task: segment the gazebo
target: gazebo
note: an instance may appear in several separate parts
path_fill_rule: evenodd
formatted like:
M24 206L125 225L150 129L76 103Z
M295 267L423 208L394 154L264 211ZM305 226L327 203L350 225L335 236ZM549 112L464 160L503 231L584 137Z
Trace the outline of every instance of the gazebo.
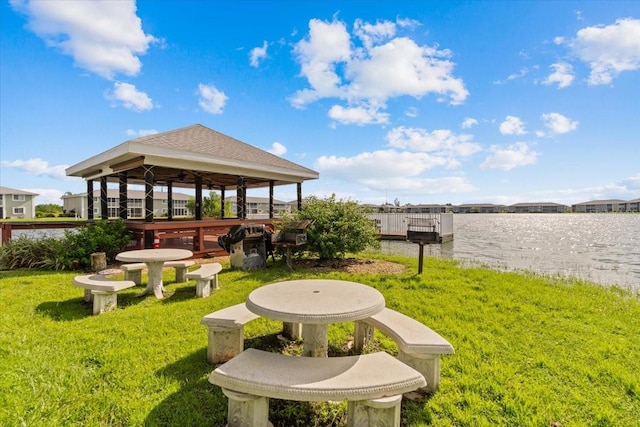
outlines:
M164 238L193 237L193 249L195 253L205 253L204 238L205 234L224 234L233 225L256 221L246 219L246 189L269 188L269 218L273 220L273 191L275 186L296 184L298 209L302 203L302 182L320 177L317 172L284 159L199 124L129 140L106 151L67 168L65 175L84 178L87 183L89 221L93 220L93 182L99 182L102 219L107 219L107 183L119 183L119 217L126 220L128 226L132 231L139 247L152 247L154 237L160 235ZM195 221L174 221L172 210L172 190L176 187L195 189ZM127 219L127 188L128 184L145 185L145 221ZM219 220L202 218L202 196L203 188L220 191L223 205ZM153 213L153 196L154 186L166 186L168 195L168 216L166 221L155 221ZM225 191L236 191L237 203L236 218L224 218Z

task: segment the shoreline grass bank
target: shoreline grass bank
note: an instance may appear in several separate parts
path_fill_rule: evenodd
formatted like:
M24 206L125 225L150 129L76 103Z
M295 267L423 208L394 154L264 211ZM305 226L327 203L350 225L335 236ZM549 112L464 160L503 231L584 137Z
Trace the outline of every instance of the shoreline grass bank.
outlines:
M457 354L441 358L441 389L421 401L403 403L403 426L547 426L553 423L563 426L640 426L640 297L625 291L588 283L458 266L455 261L425 257L422 275L417 275L417 261L408 258L376 256L407 265L405 273L381 275L338 273L319 274L303 270L288 271L282 261L267 269L248 272L229 270L227 261L220 276L221 289L205 299L195 299L195 282L175 284L171 270L164 277L169 296L163 300L136 297L142 287L119 292L117 311L91 317L91 307L82 302L82 290L70 284L75 272L25 271L0 272L0 426L45 426L57 425L116 426L223 425L226 421L226 397L206 380L213 367L206 362L207 334L199 319L211 312L243 301L253 289L275 281L320 277L356 281L376 287L385 297L387 305L428 325L453 344ZM322 407L315 415L298 401L282 409L282 402L272 402L278 426L343 425L340 410ZM246 345L263 345L281 331L278 322L260 319L245 326ZM331 352L340 353L353 332L353 324L333 325L329 331ZM395 344L378 334L379 348L395 353Z

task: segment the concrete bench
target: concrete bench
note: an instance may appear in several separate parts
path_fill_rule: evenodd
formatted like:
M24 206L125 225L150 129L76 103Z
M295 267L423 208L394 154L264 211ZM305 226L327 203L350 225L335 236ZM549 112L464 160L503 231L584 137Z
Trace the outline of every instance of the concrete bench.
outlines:
M185 278L196 280L196 297L208 297L210 294L213 281L213 289L215 290L219 288L218 281L218 273L223 269L220 263L210 263L208 264L203 264L197 269L186 274Z
M137 285L141 285L142 270L147 267L145 263L129 263L127 264L123 264L119 267L124 271L125 276L125 280L133 280ZM186 273L188 272L188 268L196 264L191 260L182 260L180 261L169 261L164 263L163 267L175 268L176 277L176 283L182 283L186 281Z
M146 263L130 263L128 264L124 264L120 265L120 269L124 271L124 279L132 281L137 285L142 285L142 270L146 268Z
M241 353L244 349L244 325L258 318L259 316L248 310L243 302L236 305L225 308L209 314L203 317L200 323L208 327L208 340L207 359L209 363L216 364L226 362Z
M228 427L252 426L257 427L268 427L268 398L301 401L335 401L348 400L348 426L400 426L400 410L402 394L425 386L426 382L423 376L417 371L384 352L353 356L322 358L291 356L254 349L248 349L216 369L209 375L209 382L219 386L228 398Z
M434 331L418 321L391 309L386 308L379 313L368 318L355 323L355 331L354 344L356 352L361 352L366 342L372 340L374 327L395 341L398 346L398 359L417 370L425 377L427 384L425 391L433 392L438 388L440 380L440 355L445 354L454 354L454 349L450 343Z
M191 260L182 260L178 261L169 261L164 263L164 267L175 268L175 283L182 283L187 281L186 276L187 271L188 273L188 268L195 265L195 261Z
M135 282L131 281L125 281L111 280L101 275L84 275L74 277L73 284L84 289L84 300L88 302L93 302L93 314L97 315L109 310L117 308L117 291L136 286Z

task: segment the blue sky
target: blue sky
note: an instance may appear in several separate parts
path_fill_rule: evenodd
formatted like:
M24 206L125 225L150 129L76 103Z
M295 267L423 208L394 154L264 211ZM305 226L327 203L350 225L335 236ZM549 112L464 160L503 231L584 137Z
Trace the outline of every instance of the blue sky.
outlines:
M0 6L0 185L40 193L37 203L59 203L63 193L87 191L84 180L65 177L65 168L138 136L170 130L199 123L319 172L320 179L303 184L303 195L329 196L369 203L511 203L537 201L571 204L596 199L634 199L640 197L640 3L636 1L481 1L477 2L359 1L55 1L4 0ZM295 200L295 185L276 188L276 199Z

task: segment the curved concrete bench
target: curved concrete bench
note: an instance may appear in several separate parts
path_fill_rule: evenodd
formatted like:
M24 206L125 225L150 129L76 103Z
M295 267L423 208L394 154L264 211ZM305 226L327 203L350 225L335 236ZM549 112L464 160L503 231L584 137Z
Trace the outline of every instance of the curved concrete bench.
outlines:
M74 277L73 284L84 289L84 300L88 302L93 302L93 314L97 315L109 310L117 308L117 291L136 286L135 282L131 281L123 281L111 280L101 275L84 275Z
M208 264L203 264L197 269L185 274L185 278L196 280L196 297L205 297L209 296L212 288L211 284L213 281L213 288L214 290L219 288L218 281L218 273L223 269L220 263L210 263Z
M374 425L399 426L401 398L403 393L415 390L426 385L424 377L417 371L384 352L353 356L322 358L291 356L249 349L214 370L209 377L209 382L219 386L228 398L228 427L249 426L268 426L268 398L301 401L333 401L348 400L348 426ZM368 407L378 409L371 412Z
M386 308L379 313L368 318L355 323L355 334L354 343L356 352L361 352L366 342L372 340L374 327L395 341L398 346L398 359L422 373L427 381L426 392L433 392L438 388L440 380L440 354L454 354L454 348L450 343L434 331L418 321L391 309Z
M175 268L176 277L176 283L182 283L186 281L186 273L188 272L188 268L196 264L194 260L183 260L181 261L169 261L164 263L163 267ZM129 263L127 264L123 264L119 267L125 272L125 280L133 280L137 285L141 285L141 271L147 267L145 263Z

